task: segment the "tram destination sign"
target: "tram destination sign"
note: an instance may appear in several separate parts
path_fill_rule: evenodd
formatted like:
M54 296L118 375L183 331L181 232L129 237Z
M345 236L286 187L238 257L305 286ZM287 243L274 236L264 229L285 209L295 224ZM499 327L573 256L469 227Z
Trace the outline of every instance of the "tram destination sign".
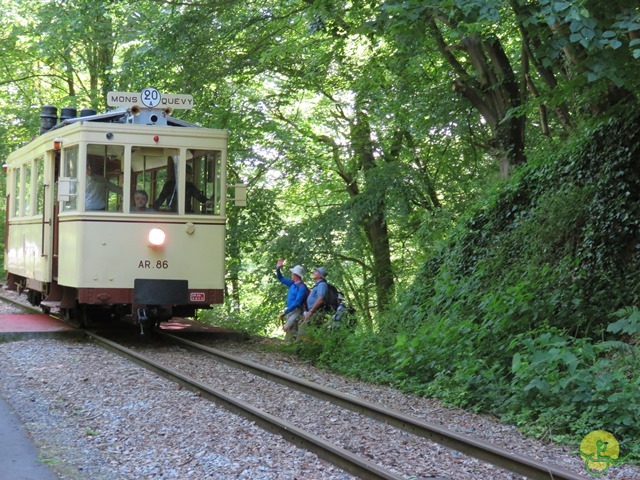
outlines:
M111 107L131 107L136 106L140 107L155 108L190 109L194 106L193 96L186 94L161 94L156 88L146 88L138 93L116 92L109 92L107 95L107 105Z

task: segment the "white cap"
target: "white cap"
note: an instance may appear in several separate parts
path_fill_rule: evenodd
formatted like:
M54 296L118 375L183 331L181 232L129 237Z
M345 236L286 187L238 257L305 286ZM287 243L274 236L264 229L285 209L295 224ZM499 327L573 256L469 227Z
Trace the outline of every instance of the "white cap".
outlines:
M296 265L296 266L290 269L290 271L294 274L298 276L302 279L304 276L304 270L302 266L300 265Z

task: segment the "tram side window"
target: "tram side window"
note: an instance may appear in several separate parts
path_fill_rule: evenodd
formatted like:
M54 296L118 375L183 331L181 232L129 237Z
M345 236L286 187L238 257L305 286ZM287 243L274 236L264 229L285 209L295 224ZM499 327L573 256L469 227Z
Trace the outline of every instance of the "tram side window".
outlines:
M124 146L118 145L106 145L88 144L87 149L87 157L86 162L87 166L85 192L85 209L95 211L122 212L123 206L122 200L124 177Z
M20 166L14 170L15 174L15 180L13 200L13 216L20 216L20 211L22 199L23 197L21 193L22 187L22 177L21 172L22 170Z
M63 148L62 161L61 177L68 179L65 183L65 188L62 207L63 211L73 211L77 210L77 188L78 170L79 148L78 144L64 149ZM61 187L59 183L59 192Z
M187 160L187 183L185 192L187 205L186 211L189 213L204 214L220 214L220 202L221 180L220 176L221 168L221 151L195 150L189 150L187 155L192 157Z
M35 213L39 215L43 213L44 207L44 180L44 161L43 157L39 157L41 158L36 159L36 169L37 201L36 211Z
M24 215L28 216L33 214L32 209L32 194L31 190L32 182L32 165L29 163L24 165L24 188L23 192L24 210Z

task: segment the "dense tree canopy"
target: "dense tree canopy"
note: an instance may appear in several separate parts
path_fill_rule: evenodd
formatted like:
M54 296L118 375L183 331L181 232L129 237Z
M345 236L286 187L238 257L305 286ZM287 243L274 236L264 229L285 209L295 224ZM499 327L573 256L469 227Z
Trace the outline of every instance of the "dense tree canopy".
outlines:
M430 391L420 383L425 369L451 380L451 397L472 399L487 374L526 382L530 373L521 362L512 373L507 371L519 338L533 350L541 329L555 328L555 342L574 350L573 342L604 335L608 323L601 318L637 304L640 293L610 296L604 285L614 270L602 267L588 283L579 281L586 265L595 265L585 252L573 255L609 223L590 222L581 208L594 190L575 173L578 140L600 146L591 136L597 122L619 121L626 106L634 109L640 89L640 7L624 0L369 0L345 3L334 0L260 1L0 0L0 138L0 151L5 155L38 132L38 108L45 104L104 110L107 91L138 91L151 85L167 93L192 93L197 107L179 114L189 121L230 131L230 183L245 182L249 187L249 207L228 209L227 301L223 315L236 324L261 333L276 333L283 294L272 275L277 257L286 257L288 265L327 266L330 280L341 288L357 311L363 344L339 345L376 365L392 365L386 374L429 394L448 395L441 380ZM612 169L638 176L637 160L619 152L598 159L608 168L579 170L611 195L597 197L601 216L636 214L613 206ZM437 365L436 356L417 352L430 349L458 367L459 376ZM501 401L485 391L481 407L492 408ZM637 249L635 223L623 248ZM495 338L472 336L480 327L495 329ZM506 349L496 356L483 349L482 341ZM539 268L555 289L537 283ZM554 181L557 176L572 179L562 188ZM563 232L560 244L550 239L556 231ZM628 158L628 165L614 162L612 157ZM474 360L483 372L463 364ZM529 244L547 252L539 256ZM627 336L640 331L627 326Z

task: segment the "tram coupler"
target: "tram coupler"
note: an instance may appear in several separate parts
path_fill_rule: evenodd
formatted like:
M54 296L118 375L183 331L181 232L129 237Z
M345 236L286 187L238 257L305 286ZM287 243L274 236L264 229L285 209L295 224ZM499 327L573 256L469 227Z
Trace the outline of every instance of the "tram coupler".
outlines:
M138 308L136 312L136 320L140 327L140 335L145 335L145 326L148 330L150 321L146 308Z

